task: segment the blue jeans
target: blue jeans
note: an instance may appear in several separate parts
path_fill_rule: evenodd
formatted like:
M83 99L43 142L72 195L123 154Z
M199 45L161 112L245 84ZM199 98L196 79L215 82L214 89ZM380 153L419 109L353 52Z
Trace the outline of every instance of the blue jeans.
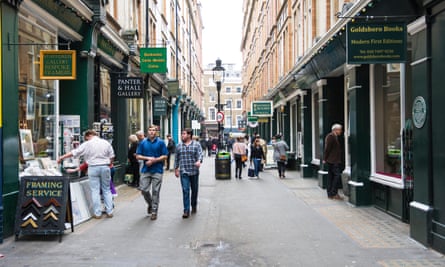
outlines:
M254 158L253 162L254 164L254 175L258 177L259 175L259 169L261 164L261 160L263 159L260 158Z
M180 176L181 180L183 199L184 212L189 212L190 210L190 203L193 208L196 208L197 204L199 176L198 174L196 175L181 174ZM190 196L190 189L191 191L191 199Z
M101 165L99 166L89 166L88 169L89 182L91 190L94 214L97 216L101 216L102 212L100 191L102 190L103 199L104 199L105 210L107 214L112 214L113 212L112 193L111 195L110 186L111 176L110 169L108 165Z

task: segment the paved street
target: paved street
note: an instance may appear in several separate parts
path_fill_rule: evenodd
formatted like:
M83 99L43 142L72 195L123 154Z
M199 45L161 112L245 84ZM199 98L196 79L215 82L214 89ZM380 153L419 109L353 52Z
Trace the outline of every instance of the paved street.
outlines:
M443 255L422 246L409 238L409 226L373 207L355 208L342 201L327 199L324 191L317 186L317 181L313 179L302 179L297 171L286 173L287 179L279 180L275 168L260 173L260 180L247 179L247 169L242 180L214 180L214 158L205 158L200 179L200 185L198 214L182 220L182 204L179 180L170 171L164 176L158 220L152 222L146 214L146 206L142 197L136 189L124 185L119 187L114 217L88 221L75 227L75 232L67 230L60 244L57 236L22 236L18 242L8 237L0 247L0 253L4 255L0 260L0 266L131 266L328 266L445 266L445 259Z

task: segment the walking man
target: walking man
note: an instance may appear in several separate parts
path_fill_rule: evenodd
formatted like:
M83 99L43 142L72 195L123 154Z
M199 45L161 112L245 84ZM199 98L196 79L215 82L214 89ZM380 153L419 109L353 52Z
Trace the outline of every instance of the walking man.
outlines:
M84 160L88 165L88 174L91 191L94 213L92 218L100 219L102 216L102 212L100 191L102 190L104 200L105 210L108 218L113 217L113 206L112 195L110 187L111 176L110 165L112 163L115 156L113 148L109 142L97 136L97 133L93 130L87 130L84 135L85 142L84 142L77 148L61 156L57 161L59 164L64 158L74 157L76 158L82 156Z
M147 139L146 137L139 145L136 152L136 158L143 161L143 166L141 172L140 180L139 184L140 184L139 188L148 206L147 212L150 216L151 213L151 220L156 220L157 218L163 172L163 165L168 153L165 142L157 136L157 125L151 125L148 129ZM150 191L150 186L151 188L151 194Z
M196 141L192 141L192 129L188 128L182 129L181 135L182 143L178 144L176 148L175 159L175 176L179 178L180 176L183 196L183 213L182 218L187 219L190 215L190 204L191 206L191 213L197 213L197 204L199 181L199 171L202 161L202 146ZM191 198L190 195L190 190L191 192Z
M329 199L333 199L342 200L343 198L338 195L338 185L340 181L341 177L342 167L342 147L338 139L338 138L342 133L342 126L339 124L334 124L332 127L332 131L326 136L325 141L325 145L323 159L323 163L328 166L327 192L327 194Z

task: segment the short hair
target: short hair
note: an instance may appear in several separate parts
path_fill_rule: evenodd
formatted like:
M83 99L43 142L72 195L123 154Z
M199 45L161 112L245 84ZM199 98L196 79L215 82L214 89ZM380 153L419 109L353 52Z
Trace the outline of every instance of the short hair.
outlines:
M134 143L138 141L138 139L136 135L130 135L128 139L129 139L130 142Z
M181 131L185 132L184 131L189 135L192 137L193 137L193 130L190 128L185 128Z
M338 129L342 129L342 125L337 123L333 124L331 129L333 130Z
M135 134L136 135L145 135L145 134L142 130L138 130Z
M171 137L171 134L167 134L166 137Z
M91 136L97 136L97 132L95 130L89 129L86 131L85 130L84 137Z
M158 126L154 124L150 125L148 128L148 130L151 129L153 129L153 128L157 130L158 130Z

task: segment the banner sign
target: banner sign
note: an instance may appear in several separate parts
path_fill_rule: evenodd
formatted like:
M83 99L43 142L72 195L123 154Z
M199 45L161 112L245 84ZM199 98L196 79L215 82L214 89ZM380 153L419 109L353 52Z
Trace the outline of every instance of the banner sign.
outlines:
M143 78L139 77L115 77L117 78L113 79L112 85L113 91L117 97L122 98L143 98L144 96L144 87Z
M273 114L273 102L271 101L253 101L251 104L251 116L266 117L271 117Z
M165 47L161 48L140 48L140 67L142 73L167 73L167 51Z
M167 100L163 98L160 96L155 96L157 97L153 97L153 116L166 116L167 114Z
M40 79L45 80L76 80L76 50L40 50Z
M62 176L56 176L52 177L48 176L43 177L41 176L27 176L20 179L20 188L18 204L16 212L15 231L16 239L21 235L39 234L48 235L63 235L65 228L65 222L71 222L72 232L73 228L71 202L69 195L69 179Z
M406 61L407 41L406 42L407 35L406 24L403 22L381 22L377 23L361 22L349 22L347 25L347 64L363 64L386 63L401 63Z

